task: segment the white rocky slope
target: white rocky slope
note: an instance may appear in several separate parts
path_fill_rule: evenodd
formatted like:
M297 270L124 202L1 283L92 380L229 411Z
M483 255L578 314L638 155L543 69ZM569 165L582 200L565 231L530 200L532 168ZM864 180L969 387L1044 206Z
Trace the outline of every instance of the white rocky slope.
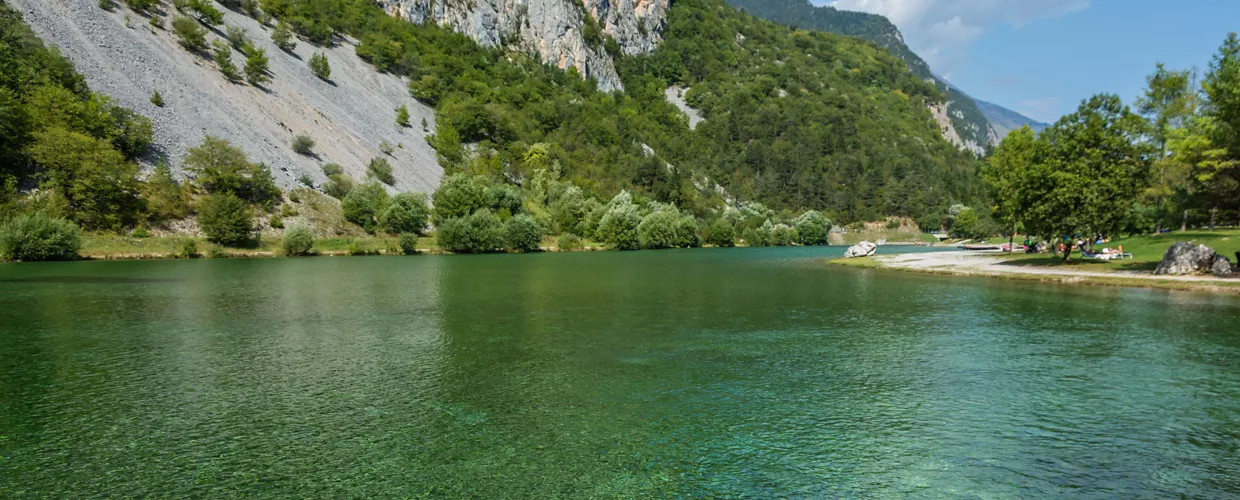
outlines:
M601 45L588 43L585 37L586 14L593 17L604 32L614 38L624 54L650 53L661 40L670 0L376 0L389 14L417 23L433 22L469 36L484 46L500 46L538 55L543 61L563 69L574 67L584 78L594 78L602 91L622 89L622 84L612 59Z
M427 192L437 187L442 171L419 123L425 119L433 130L433 110L414 101L400 77L379 73L355 55L352 43L321 49L299 42L295 57L280 50L270 41L270 30L249 18L226 10L225 24L245 28L256 45L267 50L272 81L263 88L226 82L212 61L184 50L168 30L150 31L145 18L120 7L109 13L92 0L6 0L23 14L24 20L45 43L59 47L85 77L91 89L111 96L117 102L155 121L156 156L165 157L175 170L189 148L198 145L206 134L228 139L245 151L252 160L268 163L281 187L291 187L301 173L320 183L325 180L320 167L325 162L337 162L358 181L364 179L367 162L380 155L380 141L403 145L388 160L393 166L397 189ZM306 62L314 51L326 52L332 68L332 83L323 82L311 74ZM303 133L316 140L315 158L298 155L289 148L292 137ZM412 128L400 128L395 123L395 109L403 104L410 110ZM157 89L166 105L158 108L148 100ZM245 59L234 52L234 62L240 66ZM209 39L219 39L219 33L209 33ZM132 28L124 26L128 14Z

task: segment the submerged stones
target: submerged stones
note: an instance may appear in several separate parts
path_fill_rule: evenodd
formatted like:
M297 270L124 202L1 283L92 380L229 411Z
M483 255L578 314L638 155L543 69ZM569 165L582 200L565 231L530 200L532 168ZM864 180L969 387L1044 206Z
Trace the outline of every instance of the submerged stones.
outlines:
M863 241L848 248L844 256L846 258L866 257L874 255L877 249L877 244L867 241Z
M1231 264L1228 258L1218 253L1213 249L1204 245L1195 245L1185 242L1177 242L1170 247L1153 273L1157 275L1170 275L1203 274L1208 273L1220 276L1232 274Z

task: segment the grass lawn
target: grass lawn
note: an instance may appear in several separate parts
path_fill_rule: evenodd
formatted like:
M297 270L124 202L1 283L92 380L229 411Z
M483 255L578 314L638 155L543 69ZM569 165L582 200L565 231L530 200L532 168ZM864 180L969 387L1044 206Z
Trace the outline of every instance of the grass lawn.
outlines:
M1185 232L1173 232L1154 235L1138 235L1112 241L1102 247L1116 248L1121 245L1125 252L1133 254L1133 259L1104 261L1082 259L1079 251L1074 253L1068 262L1062 262L1062 258L1045 255L1014 255L1012 259L1004 264L1020 266L1079 266L1083 269L1102 271L1153 271L1171 245L1177 242L1190 242L1209 246L1236 263L1235 252L1240 251L1240 229L1234 228L1211 230L1193 230Z

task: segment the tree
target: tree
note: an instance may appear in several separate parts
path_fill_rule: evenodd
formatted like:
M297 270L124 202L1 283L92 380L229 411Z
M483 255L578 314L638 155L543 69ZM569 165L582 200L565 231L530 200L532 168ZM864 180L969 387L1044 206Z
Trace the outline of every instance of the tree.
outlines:
M279 190L275 184L270 171L265 165L250 163L244 152L226 140L211 136L206 136L201 145L189 149L183 163L184 169L194 174L197 183L209 193L216 194L231 194L251 203L268 205L279 196Z
M161 161L151 176L142 186L142 197L146 202L145 218L149 221L154 222L182 219L188 215L190 210L189 195L184 186L177 182L167 164Z
M709 234L706 241L709 244L718 247L731 247L735 245L735 235L733 225L726 218L720 217L711 225Z
M291 144L293 151L299 154L307 156L313 155L313 148L315 144L314 140L308 136L303 134L296 135Z
M308 64L313 74L321 80L330 82L331 72L330 65L327 56L320 52L316 52L310 57Z
M1152 184L1146 193L1148 197L1152 198L1157 208L1155 233L1161 228L1163 206L1169 196L1182 186L1177 186L1173 181L1183 178L1174 171L1179 167L1176 162L1168 160L1168 143L1173 130L1183 128L1187 119L1195 113L1197 105L1196 93L1193 88L1194 75L1192 71L1170 71L1160 62L1153 73L1147 77L1147 88L1136 103L1137 111L1148 119L1151 125L1150 136L1156 147L1152 168L1153 172Z
M211 195L203 201L199 208L199 224L210 242L226 246L240 246L249 242L254 234L254 224L244 201L229 193Z
M796 228L802 245L827 245L829 241L831 222L823 216L817 211L810 210L801 215L796 222Z
M221 72L229 82L235 83L241 80L241 75L231 59L232 51L228 44L215 39L212 43L213 50L212 51L214 61Z
M496 251L504 245L504 227L497 216L488 209L483 208L468 216L450 219L442 222L436 229L436 238L439 246L448 251L456 253L483 253Z
M206 30L191 18L183 16L178 16L172 22L173 33L177 36L179 44L191 52L202 52L207 49L206 34Z
M1240 40L1235 33L1230 33L1213 58L1203 81L1203 89L1208 99L1203 113L1210 120L1200 124L1202 130L1207 131L1210 141L1214 148L1205 150L1206 159L1196 165L1196 180L1200 187L1200 193L1211 208L1211 229L1215 224L1216 213L1220 207L1234 210L1240 208Z
M442 179L440 186L432 195L434 207L433 211L436 222L468 216L480 208L489 207L486 190L486 185L483 179L462 174L455 174Z
M511 250L525 252L539 250L543 234L543 230L536 220L530 214L519 214L510 218L504 225L504 239L506 247Z
M268 74L268 66L269 62L264 49L247 44L243 50L243 52L246 57L246 62L244 70L247 80L251 85L260 86L270 81Z
M140 206L138 172L137 165L125 160L124 156L109 143L86 135L57 128L51 128L34 134L34 140L28 150L31 159L42 168L40 187L58 192L67 201L70 218L88 229L101 229L118 230L135 222Z
M388 185L394 185L395 181L392 168L386 159L380 158L373 158L369 163L367 169L368 175Z
M278 20L272 32L271 38L278 48L286 52L292 52L296 47L297 43L291 31L286 23Z
M986 177L994 189L1001 189L1014 199L1008 209L1020 215L1026 228L1035 234L1050 236L1081 234L1088 238L1116 232L1127 217L1138 194L1147 186L1150 148L1141 139L1145 131L1144 120L1130 111L1116 95L1102 94L1083 101L1076 112L1062 118L1038 138L1039 146L1030 145L1028 133L1015 134L1013 146L1002 146L1006 160L996 160L998 165L1015 165L1017 170L1007 175L991 169Z
M1021 224L1039 193L1039 186L1027 184L1035 179L1033 172L1036 163L1046 157L1045 142L1039 140L1035 132L1029 126L1010 132L998 146L981 171L982 178L990 187L997 204L995 211L1009 233L1014 235L1016 225ZM936 228L942 224L935 224Z
M421 193L399 193L392 198L391 202L379 217L380 226L384 232L391 234L410 233L419 235L424 234L428 224L428 218L430 210L427 204L426 195Z
M640 239L638 230L641 220L637 207L632 203L630 194L626 191L622 191L608 203L595 231L596 239L614 249L623 250L637 250L640 246Z
M184 7L193 12L200 23L212 26L216 26L222 24L223 20L223 13L213 6L211 0L184 0Z
M0 226L0 261L9 260L36 261L74 260L79 257L78 252L81 246L81 233L79 228L73 223L63 219L53 218L37 213L31 213L18 216Z
M641 248L648 249L656 249L673 248L679 246L680 240L677 234L677 228L680 217L679 213L673 209L663 209L654 211L644 217L638 226L638 232Z
M404 127L410 127L410 115L406 105L402 104L397 108L396 113L396 122L399 126Z
M295 225L285 230L282 239L282 247L283 253L287 256L300 256L309 254L313 245L314 240L312 231L303 225Z
M371 182L358 187L352 190L342 199L341 204L344 218L349 221L360 226L368 233L374 234L378 227L380 215L387 209L390 202L390 198L386 190L381 184Z

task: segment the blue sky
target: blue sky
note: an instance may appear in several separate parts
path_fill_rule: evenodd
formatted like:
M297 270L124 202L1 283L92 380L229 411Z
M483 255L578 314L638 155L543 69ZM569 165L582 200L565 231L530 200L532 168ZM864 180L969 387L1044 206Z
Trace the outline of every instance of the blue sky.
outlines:
M1176 69L1196 66L1203 71L1228 31L1240 31L1240 0L987 0L812 0L817 4L884 14L901 29L909 46L930 63L933 70L976 98L994 102L1048 123L1073 110L1082 99L1099 92L1116 93L1130 103L1143 89L1145 77L1158 61Z

